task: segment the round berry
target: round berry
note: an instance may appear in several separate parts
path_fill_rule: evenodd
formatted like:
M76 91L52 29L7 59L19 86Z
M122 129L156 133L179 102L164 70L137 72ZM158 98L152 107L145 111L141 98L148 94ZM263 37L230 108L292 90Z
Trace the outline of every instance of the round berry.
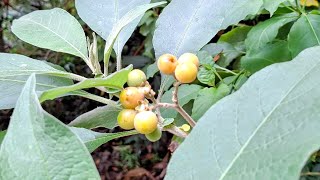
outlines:
M139 105L139 102L144 100L144 95L138 88L134 87L128 87L124 89L123 89L120 94L120 102L124 108L129 109L133 109Z
M137 113L135 110L131 109L123 109L123 111L122 109L118 115L117 120L118 124L122 129L129 130L134 129L134 119Z
M128 78L127 82L128 86L134 87L138 87L142 85L147 79L145 73L142 71L138 69L135 69L130 72L129 71Z
M194 64L190 62L186 62L184 63L178 64L175 71L175 76L178 81L182 83L189 83L193 82L196 78L197 76L198 70L195 64Z
M134 126L137 131L142 134L149 134L156 130L158 122L158 119L155 113L151 111L142 111L137 114L134 119Z
M157 62L157 65L159 69L163 74L167 74L168 75L173 74L177 65L177 58L173 55L169 54L165 54L161 56L160 56Z
M179 58L178 61L179 64L187 62L191 62L196 65L197 69L199 66L199 60L197 56L195 54L191 53L186 53L182 54Z
M156 128L156 130L149 134L147 134L145 135L148 140L152 142L155 142L161 139L162 133L162 131L158 128Z

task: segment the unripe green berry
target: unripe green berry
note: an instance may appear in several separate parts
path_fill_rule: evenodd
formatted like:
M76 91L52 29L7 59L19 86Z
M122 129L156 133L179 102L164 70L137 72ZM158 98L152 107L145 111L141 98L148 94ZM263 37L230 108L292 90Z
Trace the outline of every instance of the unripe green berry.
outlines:
M154 142L155 142L161 139L162 133L162 132L158 127L156 130L149 134L146 134L145 136L149 141Z
M138 87L142 85L147 79L145 73L142 71L138 69L135 69L130 72L129 71L128 78L127 82L128 86L133 87Z

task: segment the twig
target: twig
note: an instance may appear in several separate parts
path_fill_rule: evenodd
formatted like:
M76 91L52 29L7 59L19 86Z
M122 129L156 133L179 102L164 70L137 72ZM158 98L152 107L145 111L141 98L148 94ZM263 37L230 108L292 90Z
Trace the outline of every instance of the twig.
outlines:
M300 176L320 176L320 172L304 172L306 173L301 173Z

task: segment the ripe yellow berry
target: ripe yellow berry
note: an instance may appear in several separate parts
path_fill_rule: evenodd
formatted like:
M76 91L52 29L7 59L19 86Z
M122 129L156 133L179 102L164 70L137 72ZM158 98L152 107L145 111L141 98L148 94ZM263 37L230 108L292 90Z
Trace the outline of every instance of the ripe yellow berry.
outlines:
M182 54L179 58L178 61L179 64L187 62L191 62L196 65L197 69L199 66L199 60L197 56L195 54L191 53L186 53Z
M190 62L186 62L184 63L178 64L175 71L175 76L178 81L182 83L189 83L193 82L196 78L197 76L198 70L195 64L194 64Z
M128 86L134 87L138 87L142 85L147 79L145 73L142 71L138 69L135 69L130 72L129 71L128 78L127 82Z
M149 134L147 134L145 135L148 140L152 142L155 142L161 139L162 133L162 131L158 128L156 128L156 130Z
M157 65L159 69L163 74L167 74L168 75L173 74L177 65L177 58L173 55L169 54L165 54L161 56L160 56L157 62Z
M137 113L135 110L131 109L123 109L123 111L122 109L118 115L117 120L118 124L121 128L126 130L130 130L134 128L134 119Z
M144 100L144 95L138 88L134 87L128 87L121 91L120 96L120 102L124 108L129 109L133 109L138 106L140 101Z
M158 119L155 113L151 111L142 111L137 114L134 119L134 126L137 131L142 134L149 134L156 130L158 122Z

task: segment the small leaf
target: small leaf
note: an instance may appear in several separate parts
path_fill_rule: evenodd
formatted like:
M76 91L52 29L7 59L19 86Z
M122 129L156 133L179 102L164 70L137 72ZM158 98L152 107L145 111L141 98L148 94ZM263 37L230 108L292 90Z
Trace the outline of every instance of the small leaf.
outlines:
M209 109L201 118L185 140L174 153L169 163L166 180L177 179L206 179L233 180L235 179L256 180L285 179L291 180L299 179L301 170L310 155L320 148L320 121L320 109L320 85L318 81L320 74L320 46L304 50L294 60L283 63L274 64L256 73L236 92L221 100Z
M71 127L71 129L81 140L86 146L88 149L90 153L91 153L100 146L114 139L115 139L132 135L134 135L138 134L138 132L134 130L130 131L126 131L115 133L100 133L92 131L87 129L81 128L77 128Z
M208 68L201 66L199 69L197 76L197 78L201 83L206 84L210 86L214 86L215 84L215 69L212 67Z
M273 44L269 44L263 48L258 50L253 51L245 56L241 58L241 67L251 72L252 73L254 73L267 66L275 63L284 62L290 60L291 60L291 55L288 49L288 43L285 41L280 41Z
M260 9L262 5L262 0L229 0L225 1L217 0L172 0L163 11L156 23L156 29L154 33L153 43L155 52L157 58L163 54L168 53L178 56L182 55L183 53L190 52L194 53L198 51L212 39L219 30L224 29L233 24L237 24L241 20L245 19L246 16L252 14L256 14Z
M294 12L295 13L291 13L276 17L272 17L272 18L265 21L259 23L251 29L245 42L246 47L248 52L249 51L256 50L261 48L265 46L268 43L273 41L276 37L280 28L286 24L296 20L299 18L299 14Z
M174 118L165 118L163 123L163 127L167 126L173 123L174 122Z
M230 44L234 45L245 40L247 38L247 34L248 34L252 27L250 26L248 26L244 25L246 26L241 26L237 27L226 33L220 36L218 42L226 42Z
M132 70L132 66L128 66L128 67L112 74L105 78L101 78L87 79L80 82L76 84L70 86L60 87L52 89L49 90L42 93L40 97L40 101L42 102L46 100L54 99L58 97L73 91L75 91L88 88L96 87L100 87L100 86L117 89L121 89L126 82L127 80L128 73Z
M222 84L215 88L205 88L199 91L198 95L195 99L193 106L192 113L192 118L196 120L200 119L205 113L209 108L221 99L226 96L230 93L230 89L227 84Z
M190 101L196 98L197 94L197 93L202 87L198 85L193 84L189 85L185 84L179 87L178 94L178 98L180 106L184 106L186 104ZM161 115L165 118L175 118L177 114L177 112L173 109L165 109L161 108ZM172 103L172 94L173 88L169 89L171 90L165 92L161 99L161 102L168 103Z
M54 51L68 53L80 57L86 61L87 61L88 57L87 46L86 41L85 34L81 26L77 20L65 10L56 8L49 10L42 10L34 11L18 19L13 21L12 29L13 33L19 37L22 40L35 46L52 50Z
M7 133L0 147L0 179L88 179L100 179L99 174L91 157L88 151L76 135L73 134L70 129L58 120L44 111L39 102L35 90L35 77L33 74L27 81L17 102L16 108L13 113Z
M99 127L104 127L110 129L112 129L117 126L117 117L121 109L120 107L116 107L108 105L108 106L99 107L93 110L83 114L78 117L69 124L71 126L84 128L89 129L91 129Z
M297 56L301 51L307 48L320 45L320 24L318 23L320 20L320 15L310 14L304 15L306 14L302 14L302 15L298 20L292 27L288 36L289 49L291 52L293 57Z
M72 85L73 81L66 78L71 78L72 74L61 70L58 70L47 64L47 62L33 59L21 55L15 54L0 53L0 68L1 66L0 75L0 109L9 109L14 108L16 102L26 81L31 74L35 72L37 79L36 86L36 90L39 94L44 91L58 87Z

